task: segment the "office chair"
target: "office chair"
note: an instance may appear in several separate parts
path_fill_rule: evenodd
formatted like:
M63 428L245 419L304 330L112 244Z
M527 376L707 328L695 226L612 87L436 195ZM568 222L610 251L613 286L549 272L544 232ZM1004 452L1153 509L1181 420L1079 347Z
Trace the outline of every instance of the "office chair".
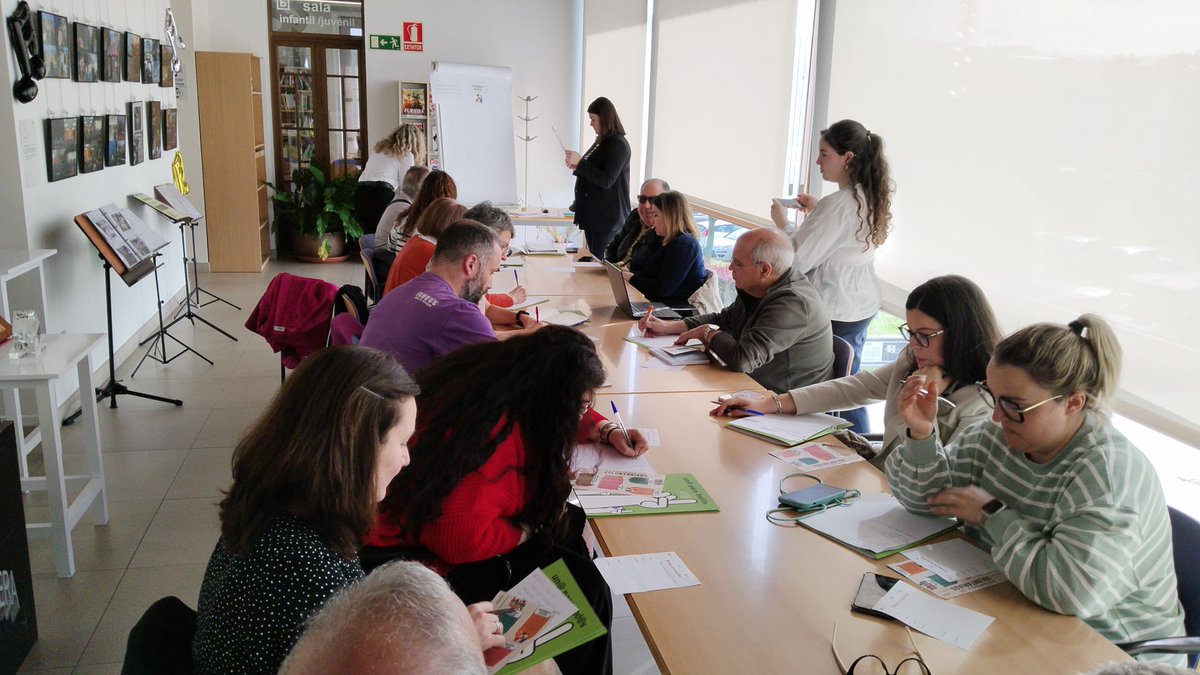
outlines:
M377 303L381 298L382 286L378 283L377 272L375 267L376 241L376 235L372 233L363 235L359 240L361 258L365 267L364 286L366 293L372 304Z
M1188 654L1188 668L1196 669L1200 653L1200 569L1196 566L1200 558L1200 522L1172 507L1168 507L1172 531L1172 542L1179 597L1185 616L1185 632L1187 637L1155 639L1117 645L1131 656L1150 653Z
M129 633L121 675L147 675L163 673L176 673L184 675L196 672L192 654L192 644L197 628L197 613L176 597L168 596L157 601L150 606Z

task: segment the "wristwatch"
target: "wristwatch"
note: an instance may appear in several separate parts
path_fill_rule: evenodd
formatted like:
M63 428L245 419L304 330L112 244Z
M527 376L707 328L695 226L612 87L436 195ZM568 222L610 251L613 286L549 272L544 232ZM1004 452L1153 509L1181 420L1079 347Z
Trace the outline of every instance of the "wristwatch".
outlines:
M985 525L988 519L1005 509L1006 505L998 499L993 498L981 507L982 516L981 521L981 525Z
M715 332L719 332L720 328L717 324L704 324L704 332L700 338L706 349L709 345L711 337Z
M522 326L521 318L524 314L524 316L531 316L530 313L524 310L519 310L516 314L516 318L515 325Z

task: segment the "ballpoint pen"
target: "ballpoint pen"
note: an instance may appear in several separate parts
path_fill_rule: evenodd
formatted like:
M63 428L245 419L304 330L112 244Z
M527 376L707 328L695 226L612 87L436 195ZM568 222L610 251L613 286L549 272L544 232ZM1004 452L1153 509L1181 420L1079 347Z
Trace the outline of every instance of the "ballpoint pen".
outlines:
M513 271L514 275L514 279L517 287L521 286L520 285L519 276L518 277L518 272L514 267Z
M944 397L939 395L937 398L937 402L943 404L952 409L957 407L955 403ZM928 389L923 388L918 391L923 396L928 396ZM907 383L909 378L905 378L900 384L902 386Z
M731 411L739 411L752 416L764 416L764 413L754 410L746 408L734 408L732 407L727 409L724 415L728 416ZM723 402L714 400L710 402L721 406Z
M611 407L619 427L623 433L627 441L627 443L631 449L634 445L616 407L615 402L610 402Z

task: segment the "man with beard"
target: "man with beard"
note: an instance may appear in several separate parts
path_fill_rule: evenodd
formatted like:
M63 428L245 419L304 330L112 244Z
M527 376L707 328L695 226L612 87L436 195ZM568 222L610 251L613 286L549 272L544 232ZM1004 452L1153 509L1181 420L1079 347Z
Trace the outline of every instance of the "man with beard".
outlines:
M442 356L463 346L497 339L492 325L479 309L478 303L490 287L492 275L501 268L501 239L490 229L472 220L461 220L447 228L438 239L436 250L426 272L388 293L372 312L360 343L389 353L411 374L417 373Z

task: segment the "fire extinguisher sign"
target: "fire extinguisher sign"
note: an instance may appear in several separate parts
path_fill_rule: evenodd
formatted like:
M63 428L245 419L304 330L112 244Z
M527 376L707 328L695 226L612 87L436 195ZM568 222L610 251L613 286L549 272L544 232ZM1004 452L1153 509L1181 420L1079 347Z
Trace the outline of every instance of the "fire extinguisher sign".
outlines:
M403 22L403 42L402 47L403 51L412 51L419 52L423 51L423 24L420 22Z

